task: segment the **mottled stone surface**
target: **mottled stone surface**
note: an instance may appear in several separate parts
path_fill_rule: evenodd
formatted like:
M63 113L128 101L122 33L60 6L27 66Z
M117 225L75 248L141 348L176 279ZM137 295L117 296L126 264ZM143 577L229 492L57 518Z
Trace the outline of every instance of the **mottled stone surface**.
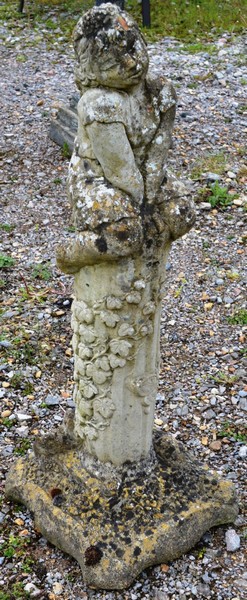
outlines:
M13 500L24 502L34 514L36 526L49 541L76 558L81 567L85 583L91 587L107 589L122 589L128 587L139 573L148 566L173 560L190 549L210 527L228 522L233 522L237 514L235 495L232 483L220 481L217 475L199 466L188 454L182 444L170 436L159 436L155 441L156 454L152 451L143 462L114 469L110 464L104 465L72 444L61 435L56 438L50 438L36 443L36 455L19 459L8 478L6 492Z

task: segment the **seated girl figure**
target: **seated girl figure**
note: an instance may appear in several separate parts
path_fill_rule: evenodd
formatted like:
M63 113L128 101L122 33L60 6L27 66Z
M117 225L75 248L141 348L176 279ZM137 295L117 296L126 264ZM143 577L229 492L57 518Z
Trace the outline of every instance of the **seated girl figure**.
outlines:
M76 233L74 240L65 247L59 247L57 257L59 266L64 272L74 273L84 266L143 253L161 235L162 243L180 236L190 229L195 216L187 198L181 199L181 192L171 193L166 170L167 154L171 144L171 135L175 114L176 96L171 83L160 77L152 78L148 72L148 56L145 40L132 18L113 4L104 4L89 11L79 21L74 32L74 45L78 63L76 69L76 83L82 95L78 105L78 132L70 165L68 183ZM187 213L186 228L184 217L185 209ZM181 226L179 217L182 202Z

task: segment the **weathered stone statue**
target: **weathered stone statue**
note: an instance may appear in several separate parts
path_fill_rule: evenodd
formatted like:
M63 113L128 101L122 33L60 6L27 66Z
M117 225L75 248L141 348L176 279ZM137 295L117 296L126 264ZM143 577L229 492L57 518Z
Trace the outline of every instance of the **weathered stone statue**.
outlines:
M75 557L80 563L85 581L92 587L119 589L127 587L143 568L161 561L171 560L192 547L209 527L233 520L237 512L233 487L197 465L173 438L153 435L153 419L159 371L159 339L161 302L167 254L172 241L185 234L195 222L193 206L184 188L167 170L167 159L175 113L176 97L172 85L165 79L152 77L148 70L148 57L145 41L133 20L116 6L105 4L86 13L79 21L74 34L75 49L77 58L76 79L81 95L78 107L79 126L69 171L69 189L76 231L72 239L58 248L57 261L62 270L75 276L75 297L72 308L73 345L75 360L75 414L68 418L63 429L36 442L34 452L14 466L7 480L7 494L29 506L41 531L52 542Z
M85 447L102 461L120 465L128 460L137 461L148 455L152 441L153 418L159 370L159 342L161 295L167 254L171 241L186 233L194 223L194 209L182 186L175 187L174 182L167 172L167 156L171 143L171 135L175 113L176 97L172 84L161 78L152 78L148 71L148 57L145 41L132 19L114 6L105 6L86 14L78 23L74 36L77 60L76 81L82 95L78 105L79 126L69 171L69 190L77 233L72 242L58 250L58 264L64 272L75 274L75 300L73 304L73 344L75 356L75 430L79 437L85 440Z

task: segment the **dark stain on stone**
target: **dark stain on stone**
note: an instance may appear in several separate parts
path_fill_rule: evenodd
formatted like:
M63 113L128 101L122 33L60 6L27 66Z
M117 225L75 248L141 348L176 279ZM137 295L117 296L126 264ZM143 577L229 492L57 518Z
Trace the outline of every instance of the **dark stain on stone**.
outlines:
M129 538L128 536L124 538L124 540L127 545L131 544L132 541L130 537Z
M63 504L64 499L62 495L57 495L53 500L53 505L59 507Z
M96 546L91 546L87 548L84 555L85 557L85 565L88 566L93 566L99 563L101 559L103 556L103 552Z
M56 496L57 496L62 494L62 490L59 488L55 488L57 487L50 489L50 494L53 500Z
M95 244L100 253L106 253L107 251L107 243L105 239L101 236L102 237L98 237L95 241Z
M125 241L128 237L128 231L126 230L124 231L120 231L116 232L116 237L117 237L119 241Z
M133 552L133 554L136 558L137 557L139 556L141 552L141 548L138 546L136 546Z
M64 498L62 494L62 490L59 488L53 488L50 490L50 494L52 498L53 504L55 506L60 507L62 504L64 500Z

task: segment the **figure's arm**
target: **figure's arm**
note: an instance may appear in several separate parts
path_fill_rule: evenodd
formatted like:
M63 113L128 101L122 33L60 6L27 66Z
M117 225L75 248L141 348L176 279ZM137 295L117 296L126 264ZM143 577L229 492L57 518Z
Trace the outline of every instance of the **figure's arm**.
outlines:
M145 194L147 201L153 203L163 181L166 176L167 157L170 147L171 149L172 133L176 109L176 94L170 82L166 81L165 85L161 87L157 94L157 101L160 112L160 124L156 133L149 147L146 160L146 171Z
M91 142L94 153L102 168L106 178L113 186L118 188L131 195L135 201L140 202L142 201L144 190L144 184L142 176L136 164L135 158L123 124L121 122L109 123L103 123L95 121L85 127Z

